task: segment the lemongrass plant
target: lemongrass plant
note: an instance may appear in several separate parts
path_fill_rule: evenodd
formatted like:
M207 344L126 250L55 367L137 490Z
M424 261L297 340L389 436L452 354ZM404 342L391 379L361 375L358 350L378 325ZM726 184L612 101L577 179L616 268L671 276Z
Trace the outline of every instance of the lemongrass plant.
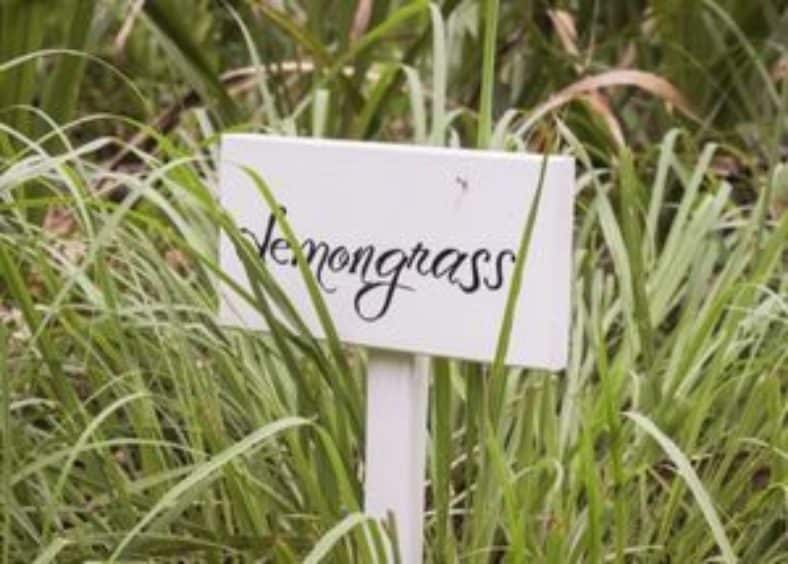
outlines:
M366 43L343 45L345 55L321 62L326 73L287 112L260 60L251 30L247 38L264 115L244 128L307 135L337 132L338 122L363 136L402 111L387 95L392 84L403 88L408 125L401 140L442 145L468 140L484 149L524 150L554 138L578 163L571 361L564 372L505 370L441 359L433 361L427 483L426 562L780 562L788 550L786 530L788 325L788 215L768 205L769 190L749 185L757 200L746 204L714 160L728 148L697 142L693 131L676 127L637 157L623 145L603 157L573 112L556 119L532 120L517 109L494 115L497 68L494 40L483 40L480 113L451 101L451 57L467 5L479 7L488 22L513 5L490 1L443 9L423 3L398 4L393 20L380 19ZM26 126L0 125L4 145L0 165L0 354L2 429L0 555L3 562L161 561L198 562L396 562L395 530L362 514L364 351L317 341L302 327L281 290L258 261L246 261L253 288L247 298L263 313L290 311L289 324L272 323L268 336L216 325L217 231L224 230L245 253L245 240L215 200L218 130L203 107L185 113L182 124L168 135L120 116L92 115L61 125L23 103L17 110ZM346 68L408 21L429 21L428 65L384 65L348 76ZM146 145L109 135L84 139L109 121L154 140ZM322 42L308 40L293 21L266 14L319 55ZM348 117L331 109L369 88L368 102ZM129 162L106 159L121 151Z

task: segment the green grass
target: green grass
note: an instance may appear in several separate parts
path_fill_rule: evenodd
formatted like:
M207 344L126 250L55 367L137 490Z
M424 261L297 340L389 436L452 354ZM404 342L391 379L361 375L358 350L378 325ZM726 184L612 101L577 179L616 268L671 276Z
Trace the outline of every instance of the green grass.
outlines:
M699 3L687 11L699 37L681 35L672 2L651 2L647 15L629 2L583 3L573 11L579 56L565 51L534 6L511 2L374 2L367 28L351 33L356 14L343 2L336 18L326 18L319 2L303 1L299 18L260 2L235 2L236 13L196 1L193 26L172 21L184 4L173 0L141 13L127 41L128 59L109 72L106 46L123 17L110 0L96 4L90 42L77 30L84 20L26 14L33 31L61 29L62 42L42 33L0 34L0 317L1 428L0 553L3 562L394 562L391 527L362 515L365 352L314 339L233 223L215 203L217 135L224 128L546 151L575 155L578 168L570 367L558 374L434 359L431 385L426 534L427 562L730 562L785 563L788 552L788 248L788 216L778 204L783 196L786 79L765 77L780 51L779 2L762 2L762 15L733 2ZM694 95L712 82L725 98L689 98L701 122L673 115L662 99L632 89L603 91L628 146L618 146L599 107L579 99L558 113L531 119L550 95L582 77L611 70L630 42L639 68L658 73ZM237 243L253 284L246 296L273 330L266 336L216 326L217 238L222 229ZM219 67L253 65L246 84L221 78ZM56 101L41 77L78 84L70 95ZM38 49L86 49L86 57L28 56ZM9 29L9 13L34 5L10 1L0 8L0 30ZM171 106L184 107L154 122L145 108ZM281 62L307 58L313 70L289 71ZM226 39L221 49L200 51L213 34ZM62 3L64 11L86 8L77 1Z

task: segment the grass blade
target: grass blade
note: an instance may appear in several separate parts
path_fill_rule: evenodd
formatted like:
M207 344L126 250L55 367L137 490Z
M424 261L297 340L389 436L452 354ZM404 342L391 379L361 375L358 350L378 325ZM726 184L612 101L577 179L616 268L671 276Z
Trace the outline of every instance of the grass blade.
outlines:
M512 274L511 283L505 306L497 340L493 363L491 369L491 377L495 380L503 380L504 370L515 313L521 289L524 270L530 247L530 243L542 195L549 157L549 153L545 153L543 157L535 193L529 207L524 228L521 237L517 252L517 256Z
M499 16L499 0L484 0L484 34L480 105L479 110L479 118L476 144L478 148L485 148L489 146L492 133L493 121L493 103L495 79L495 66L498 20Z
M665 434L649 419L641 414L634 412L625 412L625 415L635 423L656 441L675 465L678 473L688 486L705 518L721 552L722 561L728 564L735 564L737 559L727 535L710 496L704 487L695 470L686 456L674 442Z
M188 21L171 0L159 0L155 2L146 2L143 9L147 20L156 32L165 49L180 68L186 78L205 99L216 104L217 113L225 125L233 125L242 119L243 112L230 97L204 52L195 42L188 27Z
M653 332L648 299L645 286L642 281L646 279L645 267L642 252L643 247L639 213L639 184L634 167L633 158L630 151L624 147L621 153L620 192L622 233L627 251L630 266L631 284L632 294L634 298L634 309L633 316L637 323L640 345L647 370L652 370L655 356L653 337Z
M44 94L42 106L43 110L57 123L65 123L71 118L76 107L87 59L67 56L59 60ZM70 15L64 18L67 23L67 37L64 47L71 50L80 51L85 49L88 40L96 6L96 2L92 0L69 0L62 3L64 12L70 8Z
M197 466L189 475L166 493L138 522L124 537L117 546L108 560L114 563L122 555L125 549L148 524L162 512L176 503L180 497L224 467L233 460L246 454L263 442L284 431L310 424L307 420L295 417L290 417L269 424L259 429L215 456L206 462Z
M347 516L338 523L329 531L324 535L320 539L311 550L304 560L304 564L318 564L323 561L330 553L335 546L351 531L355 528L366 523L375 523L374 519L362 513L352 513Z
M73 543L74 542L63 538L58 538L51 542L47 547L36 559L32 564L48 564L56 561L58 555L64 548Z

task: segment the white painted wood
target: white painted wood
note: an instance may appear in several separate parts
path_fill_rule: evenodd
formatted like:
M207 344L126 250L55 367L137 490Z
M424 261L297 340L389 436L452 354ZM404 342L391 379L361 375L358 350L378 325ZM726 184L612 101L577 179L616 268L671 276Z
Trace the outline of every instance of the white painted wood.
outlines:
M369 356L368 379L365 478L365 512L382 519L391 511L395 518L401 556L404 564L416 564L422 562L423 538L425 467L427 424L429 363L425 357L387 351L372 351Z
M291 263L292 253L275 225L267 236L271 212L243 166L252 168L266 181L294 229L301 246L307 239L327 245L315 251L311 269L324 281L324 296L341 338L348 343L400 351L484 361L492 359L513 269L513 253L517 250L530 204L536 191L543 155L239 134L223 136L221 164L221 202L238 223L261 243L263 258L313 332L320 337L322 332L299 271ZM567 364L574 165L571 157L551 156L547 167L544 190L525 270L507 358L508 365L561 369ZM254 308L227 287L221 287L220 322L265 330L265 324ZM247 285L244 270L229 239L223 235L220 245L220 267L243 285ZM363 277L361 261L353 272L347 254L375 245L369 269ZM378 319L395 273L399 276L388 308Z

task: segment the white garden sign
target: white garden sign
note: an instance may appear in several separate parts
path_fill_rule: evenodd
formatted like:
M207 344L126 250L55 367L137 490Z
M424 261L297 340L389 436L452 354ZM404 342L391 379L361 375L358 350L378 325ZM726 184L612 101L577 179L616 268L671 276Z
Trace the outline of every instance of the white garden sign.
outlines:
M537 190L543 159L540 155L237 134L223 136L220 168L221 200L316 336L323 336L293 253L264 199L244 166L254 170L268 185L296 235L343 342L370 347L366 440L365 509L374 516L394 512L404 562L411 564L421 561L428 374L428 354L487 362L493 358L518 247L529 208ZM568 157L549 157L540 202L527 257L506 364L560 370L567 362L570 304L570 282L574 162ZM226 287L221 289L220 321L225 324L265 330L265 323L250 304ZM228 236L221 237L220 267L244 287L247 283L245 271Z

